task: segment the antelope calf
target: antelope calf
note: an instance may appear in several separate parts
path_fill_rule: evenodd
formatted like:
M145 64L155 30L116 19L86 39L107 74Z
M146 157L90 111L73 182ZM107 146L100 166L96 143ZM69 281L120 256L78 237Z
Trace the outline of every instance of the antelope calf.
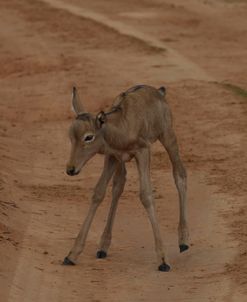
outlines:
M180 159L176 137L172 127L172 115L165 98L165 90L164 86L158 89L144 85L137 85L122 93L116 98L110 111L106 113L102 111L96 116L86 112L74 86L72 96L72 106L77 116L71 125L69 134L72 146L70 158L67 167L67 174L71 176L77 175L88 160L98 153L105 155L103 171L95 188L90 207L82 227L69 254L64 260L63 265L74 265L83 250L89 229L98 207L104 198L107 186L113 175L112 201L106 225L101 238L96 258L106 258L111 241L113 224L119 199L124 189L126 178L126 170L125 163L133 158L136 162L140 181L140 199L146 210L152 226L158 262L160 271L169 271L170 267L167 262L156 214L150 178L150 146L158 139L168 152L173 168L173 174L179 197L179 211L180 209L178 232L180 253L188 249L188 231L186 217L186 171Z

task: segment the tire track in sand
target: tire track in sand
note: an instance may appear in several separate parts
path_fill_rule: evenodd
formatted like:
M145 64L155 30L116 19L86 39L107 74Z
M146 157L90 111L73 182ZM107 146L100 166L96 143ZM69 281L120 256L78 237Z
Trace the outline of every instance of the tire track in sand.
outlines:
M40 0L46 3L55 8L67 11L74 15L95 21L96 22L108 27L118 32L119 34L131 37L141 41L151 47L165 51L166 60L172 65L179 66L180 73L182 69L187 79L193 79L207 81L216 81L213 77L206 73L205 71L192 61L185 57L174 49L170 47L165 43L161 41L153 36L144 33L120 21L112 20L106 16L102 14L94 12L84 8L65 2L61 0Z

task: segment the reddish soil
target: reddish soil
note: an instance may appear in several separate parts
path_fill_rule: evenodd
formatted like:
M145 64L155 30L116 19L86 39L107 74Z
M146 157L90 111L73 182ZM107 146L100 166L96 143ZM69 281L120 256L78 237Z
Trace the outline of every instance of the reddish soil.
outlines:
M53 0L36 1L0 0L0 7L0 158L0 302L127 301L227 301L246 302L247 292L247 224L246 220L247 162L246 144L247 114L247 6L246 1L176 0L105 1ZM157 211L172 268L170 273L158 273L151 229L145 212L138 199L138 179L134 163L128 163L128 182L118 210L112 245L107 260L95 259L98 241L105 223L111 195L110 189L95 218L84 252L76 267L65 267L60 264L69 250L86 214L94 186L100 174L103 161L100 155L91 160L78 177L70 178L64 173L70 147L67 132L72 118L70 93L73 83L77 84L87 109L96 113L110 105L116 95L131 86L140 83L167 87L168 99L174 115L174 125L179 141L182 157L188 170L189 182L189 221L191 236L191 248L185 253L179 254L177 243L178 202L168 157L159 144L153 145L152 174Z

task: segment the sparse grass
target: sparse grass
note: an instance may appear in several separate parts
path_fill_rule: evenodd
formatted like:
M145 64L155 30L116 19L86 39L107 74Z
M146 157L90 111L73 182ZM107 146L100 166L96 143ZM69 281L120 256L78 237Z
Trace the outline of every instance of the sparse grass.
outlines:
M236 85L228 83L221 83L222 86L227 89L232 91L233 93L242 97L246 99L247 99L247 90Z

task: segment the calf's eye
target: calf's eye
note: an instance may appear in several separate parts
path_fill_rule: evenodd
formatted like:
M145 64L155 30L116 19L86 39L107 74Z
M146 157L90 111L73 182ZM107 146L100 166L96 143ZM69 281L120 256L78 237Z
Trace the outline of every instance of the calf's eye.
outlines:
M83 142L89 143L93 141L94 141L95 137L95 135L93 134L86 134L83 139L85 141Z

